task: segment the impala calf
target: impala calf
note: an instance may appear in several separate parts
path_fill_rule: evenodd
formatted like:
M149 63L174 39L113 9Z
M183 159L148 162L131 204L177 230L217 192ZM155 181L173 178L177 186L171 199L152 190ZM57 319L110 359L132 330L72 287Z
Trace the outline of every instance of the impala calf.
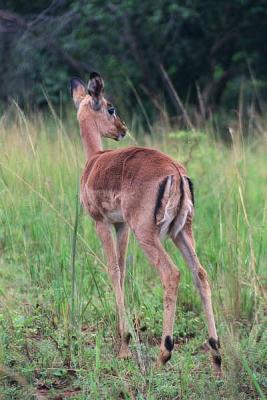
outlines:
M124 122L117 116L114 107L103 97L104 81L98 73L92 73L87 87L79 78L71 79L71 93L76 107L80 130L87 158L87 162L81 180L81 200L85 209L95 221L97 233L100 237L107 260L109 274L115 293L118 314L121 343L119 357L126 358L130 355L128 347L130 336L127 324L124 299L125 259L128 242L129 228L133 231L145 254L158 271L164 290L164 307L162 339L160 349L159 361L164 364L170 359L174 345L173 336L176 302L180 273L166 252L161 242L168 235L178 248L193 274L194 280L200 294L208 326L209 338L208 342L215 371L220 374L221 370L221 359L219 351L219 342L216 330L211 300L211 293L206 271L202 267L196 254L192 228L192 222L194 205L193 186L183 166L159 151L150 148L132 147L110 151L102 151L102 136L118 140L125 136L127 128ZM115 227L115 241L112 234L112 227Z

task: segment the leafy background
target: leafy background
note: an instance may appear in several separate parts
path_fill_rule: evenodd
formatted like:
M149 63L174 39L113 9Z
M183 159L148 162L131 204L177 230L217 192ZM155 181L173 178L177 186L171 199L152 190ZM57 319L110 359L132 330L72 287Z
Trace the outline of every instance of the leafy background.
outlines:
M7 99L15 97L20 104L25 104L40 108L47 104L46 95L55 104L65 104L68 100L67 86L70 76L77 75L87 79L90 70L99 70L108 81L108 91L124 114L129 116L138 109L137 94L145 105L146 111L151 117L155 118L164 100L167 104L167 110L173 115L182 114L172 94L163 73L163 66L182 100L190 105L200 108L205 117L220 106L230 110L236 107L242 83L247 102L254 100L258 111L262 111L259 100L260 96L266 97L267 91L267 13L266 0L237 0L233 1L192 0L182 1L160 0L156 3L151 0L105 1L100 0L84 1L54 0L50 2L43 0L28 2L21 0L2 0L0 15L0 76L1 82L0 101L3 105ZM199 107L199 98L201 94L202 107Z

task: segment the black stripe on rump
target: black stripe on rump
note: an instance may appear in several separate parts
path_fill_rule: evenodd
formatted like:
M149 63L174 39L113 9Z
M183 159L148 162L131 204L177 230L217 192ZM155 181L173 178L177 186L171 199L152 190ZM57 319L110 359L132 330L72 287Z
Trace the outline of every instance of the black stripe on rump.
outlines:
M158 194L155 206L154 213L154 219L156 223L156 220L157 214L162 204L162 199L164 195L166 184L167 184L168 176L159 184Z
M191 199L194 207L195 203L194 190L193 183L189 177L186 177L186 178L188 182L191 195Z
M179 210L181 209L184 199L184 183L182 178L181 176L180 183L180 197L179 206Z

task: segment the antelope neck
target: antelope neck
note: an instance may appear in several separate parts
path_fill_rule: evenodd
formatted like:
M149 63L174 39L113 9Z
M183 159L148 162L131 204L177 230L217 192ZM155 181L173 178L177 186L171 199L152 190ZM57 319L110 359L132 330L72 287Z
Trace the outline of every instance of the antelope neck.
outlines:
M80 123L80 129L87 160L90 160L93 155L98 152L102 150L103 150L101 136L97 128L96 124L92 123L91 122L86 120L82 120Z

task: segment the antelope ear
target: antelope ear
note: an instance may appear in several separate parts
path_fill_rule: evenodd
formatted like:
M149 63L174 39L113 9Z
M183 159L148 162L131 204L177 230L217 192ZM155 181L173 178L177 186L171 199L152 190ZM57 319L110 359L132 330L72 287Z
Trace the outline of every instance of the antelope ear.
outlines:
M97 99L99 99L101 96L103 92L104 88L104 82L100 74L96 72L91 72L89 81L88 86L88 91L91 96Z
M73 99L75 106L78 110L80 103L86 95L87 93L87 89L85 84L81 79L77 78L72 78L70 82L71 95Z

